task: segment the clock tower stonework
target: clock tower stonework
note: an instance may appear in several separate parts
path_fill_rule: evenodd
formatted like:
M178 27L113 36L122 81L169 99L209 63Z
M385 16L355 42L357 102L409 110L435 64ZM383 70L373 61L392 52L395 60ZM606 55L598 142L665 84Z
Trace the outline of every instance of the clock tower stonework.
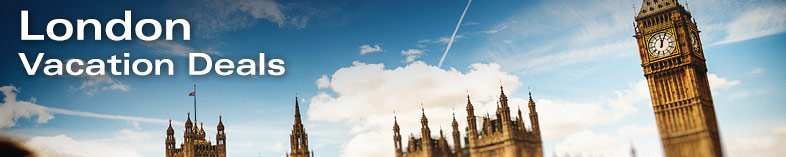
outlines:
M707 68L699 36L699 30L689 11L687 10L675 0L643 0L639 13L635 18L635 34L641 59L643 71L648 83L652 104L666 156L722 156L722 151L714 107L707 75Z

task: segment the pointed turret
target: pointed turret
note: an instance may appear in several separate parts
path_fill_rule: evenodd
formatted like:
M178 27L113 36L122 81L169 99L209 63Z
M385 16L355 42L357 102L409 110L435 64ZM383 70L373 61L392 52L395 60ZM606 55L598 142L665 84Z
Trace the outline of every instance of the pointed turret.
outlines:
M192 126L193 127L192 123L190 119L190 112L187 112L187 119L185 123L185 127L186 131L191 130Z
M531 126L532 124L532 130L535 136L537 136L539 139L541 137L539 126L538 114L536 110L536 106L535 103L532 98L531 92L528 92L529 96L528 109L529 107Z
M217 126L217 130L224 130L224 126L222 122L222 115L219 115L219 121Z
M453 129L454 151L456 155L456 157L463 157L463 153L461 149L461 137L460 135L458 123L455 117L455 113L453 113L452 128Z
M499 102L498 102L500 107L499 107L496 114L498 119L497 119L500 123L501 124L500 131L507 132L511 132L514 128L511 123L512 120L510 110L508 103L508 100L504 92L502 85L500 85L501 95L500 93Z
M403 157L402 144L399 125L397 123L397 118L394 110L394 124L393 128L394 134L393 139L394 137L394 148L395 146L396 157Z
M430 156L433 154L430 154L434 147L432 147L432 139L430 133L430 129L428 125L428 121L426 116L425 115L425 111L423 107L420 109L422 110L421 125L421 136L422 134L421 144L424 150L426 150L424 155L426 156Z
M301 121L301 116L299 108L298 97L297 95L295 98L295 124L299 124L303 123Z
M169 125L167 129L167 135L172 135L174 134L174 130L171 123L172 122L171 118L168 122L169 122Z
M199 131L199 138L202 140L206 140L205 137L206 135L204 129L203 122L200 122Z
M290 155L293 157L308 157L310 156L308 144L308 136L302 123L301 118L299 107L298 98L296 94L295 101L295 118L291 135L290 136L291 150Z
M174 130L171 124L171 118L169 121L169 125L166 132L165 147L166 148L165 151L167 157L175 156L174 155L174 151L176 143L176 141L174 137Z
M472 141L473 140L476 138L477 138L477 129L476 124L477 126L476 119L474 112L474 107L471 102L470 96L468 93L467 98L467 103L466 107L467 117L467 130L468 140ZM473 142L468 142L471 143Z
M226 152L226 137L225 128L222 121L222 117L223 116L219 115L219 121L217 127L216 140L217 144L216 148L221 152Z

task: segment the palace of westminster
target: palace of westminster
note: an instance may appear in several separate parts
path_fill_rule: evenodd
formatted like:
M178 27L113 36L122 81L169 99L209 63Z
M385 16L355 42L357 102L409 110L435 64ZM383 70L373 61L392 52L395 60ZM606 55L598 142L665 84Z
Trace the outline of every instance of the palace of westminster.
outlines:
M634 37L637 42L644 75L648 84L658 130L664 150L664 155L677 157L684 156L718 157L723 156L713 102L707 76L707 67L697 25L690 12L675 0L643 0L641 9L635 17ZM541 129L535 104L530 93L528 103L530 127L525 126L521 110L517 111L518 116L513 119L506 95L501 90L495 116L476 116L474 107L467 95L465 135L461 135L457 120L454 115L452 125L452 142L447 141L441 129L438 137L432 137L425 111L421 117L420 137L410 136L405 142L401 135L397 119L393 116L393 140L396 157L543 157ZM226 156L226 136L220 115L217 130L215 146L205 139L204 127L191 122L190 117L185 121L184 142L177 148L171 123L166 132L166 157ZM295 106L295 120L290 137L290 151L286 157L310 157L314 155L308 145L308 136L302 123L297 96Z

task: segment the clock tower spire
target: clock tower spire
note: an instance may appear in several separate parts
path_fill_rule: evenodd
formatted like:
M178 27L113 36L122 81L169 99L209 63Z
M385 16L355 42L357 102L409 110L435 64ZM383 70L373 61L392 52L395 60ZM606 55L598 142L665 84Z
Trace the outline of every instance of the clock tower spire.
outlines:
M707 77L707 68L699 36L699 31L691 13L675 0L643 0L641 9L635 17L635 37L637 42L644 75L647 80L660 135L666 156L722 156L722 152L713 101Z

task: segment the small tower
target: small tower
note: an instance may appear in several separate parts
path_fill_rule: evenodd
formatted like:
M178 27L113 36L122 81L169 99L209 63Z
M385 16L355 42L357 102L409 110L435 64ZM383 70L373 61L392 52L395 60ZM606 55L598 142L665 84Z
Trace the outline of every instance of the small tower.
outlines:
M470 97L471 96L467 95L467 103L466 107L467 117L467 126L468 124L467 132L468 138L468 143L472 144L473 142L477 137L477 127L476 118L474 114L474 108L472 104L471 103Z
M529 98L528 107L530 112L529 114L532 127L532 130L535 136L536 135L538 139L539 138L541 137L539 124L538 115L536 109L536 105L532 98L531 92L529 92Z
M453 113L453 117L452 126L453 132L454 148L456 156L457 157L463 157L463 154L461 144L461 138L459 130L457 121L455 118L455 113Z
M200 122L199 131L199 139L202 140L207 140L205 139L206 135L204 129L203 122Z
M296 95L295 100L295 118L292 132L290 136L291 149L290 156L293 157L309 157L310 155L308 145L308 136L302 123L300 114L298 101L298 97Z
M393 139L394 137L394 143L396 155L396 157L403 157L402 144L400 132L400 128L398 124L397 123L397 119L394 111L394 124L393 128L394 134Z
M499 102L501 106L498 108L497 113L498 118L501 122L502 126L502 130L505 132L510 132L510 124L511 116L510 109L508 104L508 100L505 94L502 86L500 86L500 92Z
M167 134L165 141L166 153L166 157L174 157L174 153L176 142L174 135L174 129L172 128L171 119L169 121L169 126L166 131L166 136Z
M535 103L532 98L531 93L532 92L528 92L529 96L528 109L529 107L530 114L529 112L532 128L532 132L535 137L536 147L534 152L535 156L543 156L542 141L542 137L540 131L538 116Z
M183 152L183 156L194 156L195 154L194 141L196 136L194 131L194 126L190 119L190 112L187 113L188 117L186 123L185 121L184 137L184 141L181 147L182 147Z
M424 156L429 156L433 155L431 153L433 149L432 145L432 141L430 129L428 125L428 120L425 114L424 108L420 108L422 109L421 126L421 136L422 134L421 144L423 148Z
M226 136L224 126L222 122L222 117L223 116L219 115L219 122L217 126L216 142L217 142L216 148L219 153L217 154L221 155L218 157L225 157L226 151ZM225 156L220 156L223 155Z

